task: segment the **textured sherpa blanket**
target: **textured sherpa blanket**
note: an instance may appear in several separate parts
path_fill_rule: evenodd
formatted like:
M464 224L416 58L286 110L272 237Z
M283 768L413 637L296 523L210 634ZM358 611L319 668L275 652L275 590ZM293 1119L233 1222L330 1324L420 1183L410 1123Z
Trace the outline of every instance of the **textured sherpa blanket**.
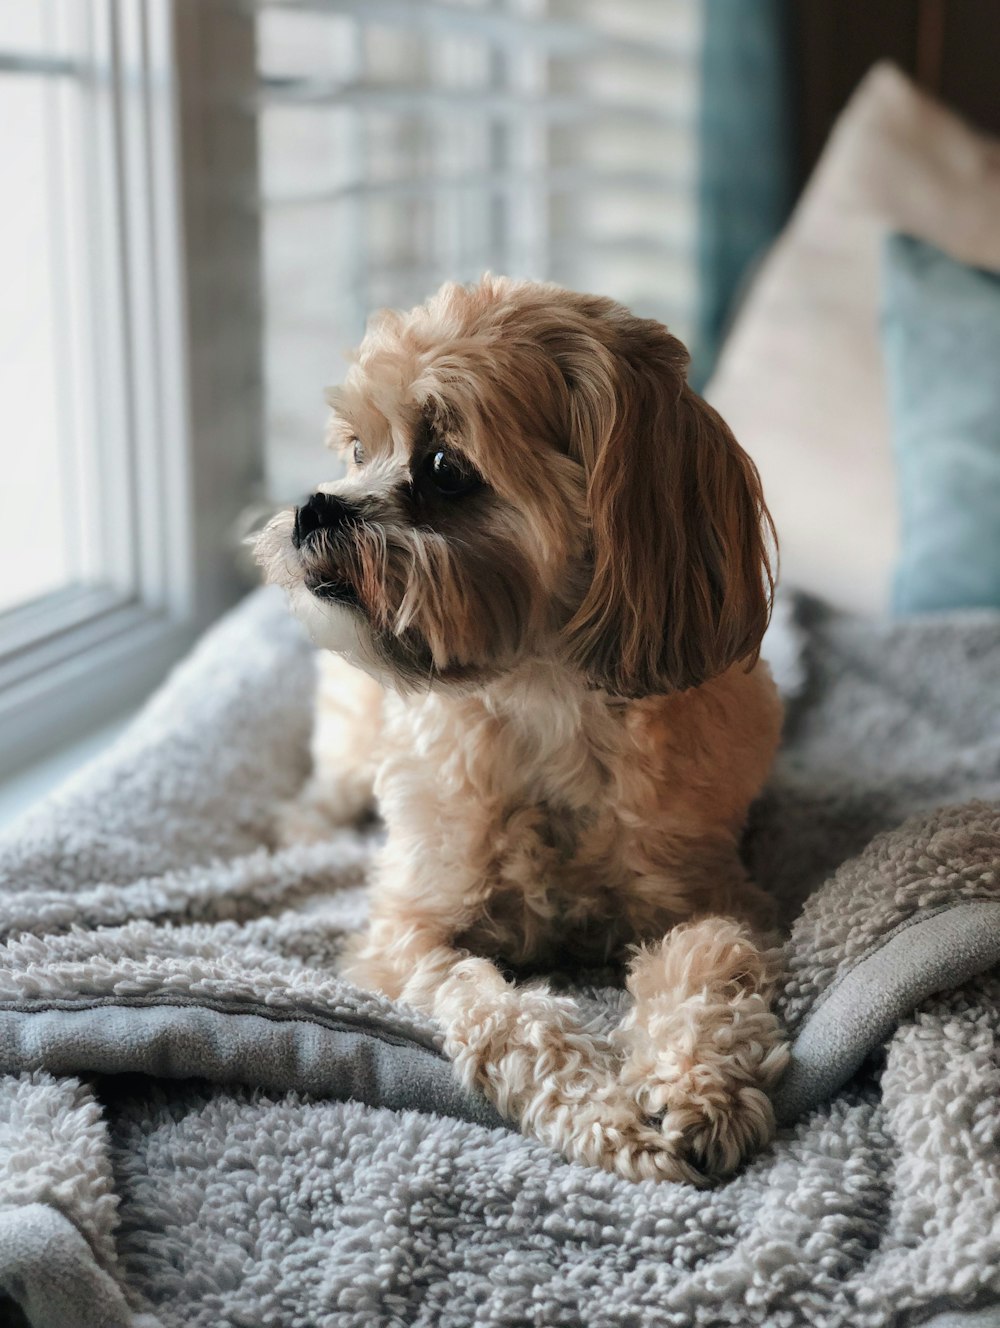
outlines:
M427 1019L337 980L337 948L364 916L364 882L378 830L340 833L322 845L276 850L270 839L275 809L306 777L313 660L278 598L261 591L215 629L108 754L0 840L0 1322L57 1327L276 1325L303 1328L390 1325L631 1325L1000 1325L1000 802L1000 645L1000 615L980 614L892 626L863 624L804 600L786 602L770 647L790 694L784 753L750 824L745 851L758 878L778 895L791 926L781 1010L795 1039L792 1067L778 1094L779 1139L734 1179L709 1192L654 1182L635 1184L566 1162L501 1124L486 1103L458 1091ZM620 1016L622 993L579 985L575 998Z

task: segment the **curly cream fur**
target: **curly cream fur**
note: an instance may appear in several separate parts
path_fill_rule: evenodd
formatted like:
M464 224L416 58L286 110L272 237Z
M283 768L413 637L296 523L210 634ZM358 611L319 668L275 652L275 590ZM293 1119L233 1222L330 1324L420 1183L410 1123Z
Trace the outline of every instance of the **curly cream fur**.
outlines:
M753 466L722 423L684 383L685 351L661 326L634 318L614 303L534 284L489 279L469 290L448 286L424 308L375 320L344 386L333 395L332 439L343 447L363 438L362 464L323 490L349 503L350 518L294 547L290 515L272 522L257 550L270 578L282 584L319 643L340 653L323 656L311 785L285 831L316 835L330 819L356 817L374 794L387 828L367 930L346 960L347 975L435 1014L462 1081L485 1091L504 1113L569 1157L628 1175L695 1182L729 1172L772 1135L769 1093L787 1060L783 1037L770 1008L777 958L767 939L769 900L746 879L738 848L747 809L764 782L778 739L781 709L766 666L755 661L769 606L768 519ZM512 982L497 963L516 969L626 962L633 1007L613 1038L582 1022L575 1005L540 981ZM443 449L474 467L479 481L468 497L445 500L428 484L426 458Z

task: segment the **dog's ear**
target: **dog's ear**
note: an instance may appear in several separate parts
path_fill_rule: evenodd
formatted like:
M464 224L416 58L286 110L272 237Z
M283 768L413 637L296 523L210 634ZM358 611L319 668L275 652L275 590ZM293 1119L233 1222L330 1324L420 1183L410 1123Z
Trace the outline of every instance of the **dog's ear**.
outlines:
M689 688L718 675L737 661L755 662L769 617L775 582L768 553L775 536L756 468L719 415L686 384L687 350L661 324L633 318L595 359L596 374L589 378L578 359L573 381L575 450L586 471L593 568L588 592L566 631L571 653L593 682L616 694L635 697Z

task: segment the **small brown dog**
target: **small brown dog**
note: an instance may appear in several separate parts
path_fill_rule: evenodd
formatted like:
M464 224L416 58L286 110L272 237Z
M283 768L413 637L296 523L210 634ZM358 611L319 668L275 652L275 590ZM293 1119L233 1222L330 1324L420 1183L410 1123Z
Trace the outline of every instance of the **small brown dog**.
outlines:
M698 1182L733 1170L774 1128L768 1093L787 1063L786 1045L770 1004L778 957L765 938L770 901L748 881L738 850L746 814L772 763L782 719L776 689L758 654L774 590L766 541L773 533L755 469L720 417L686 385L687 351L666 329L608 300L532 283L489 277L471 289L450 285L410 314L382 313L373 320L343 386L332 393L331 443L352 458L348 478L321 486L298 511L279 514L258 540L258 559L324 648L312 780L300 813L326 823L352 819L376 796L388 832L372 894L370 927L348 958L348 976L435 1015L460 1074L531 1134L574 1158L633 1176ZM513 984L501 970L627 961L632 1007L611 1038L543 983Z

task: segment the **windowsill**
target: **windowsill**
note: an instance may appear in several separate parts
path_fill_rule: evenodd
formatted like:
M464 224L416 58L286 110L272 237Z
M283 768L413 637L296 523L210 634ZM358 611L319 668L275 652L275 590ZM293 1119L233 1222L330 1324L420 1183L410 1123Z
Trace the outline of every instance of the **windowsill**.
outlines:
M128 712L82 738L70 743L0 782L0 829L4 829L16 818L62 784L90 760L108 747L124 730L132 718L132 712Z

